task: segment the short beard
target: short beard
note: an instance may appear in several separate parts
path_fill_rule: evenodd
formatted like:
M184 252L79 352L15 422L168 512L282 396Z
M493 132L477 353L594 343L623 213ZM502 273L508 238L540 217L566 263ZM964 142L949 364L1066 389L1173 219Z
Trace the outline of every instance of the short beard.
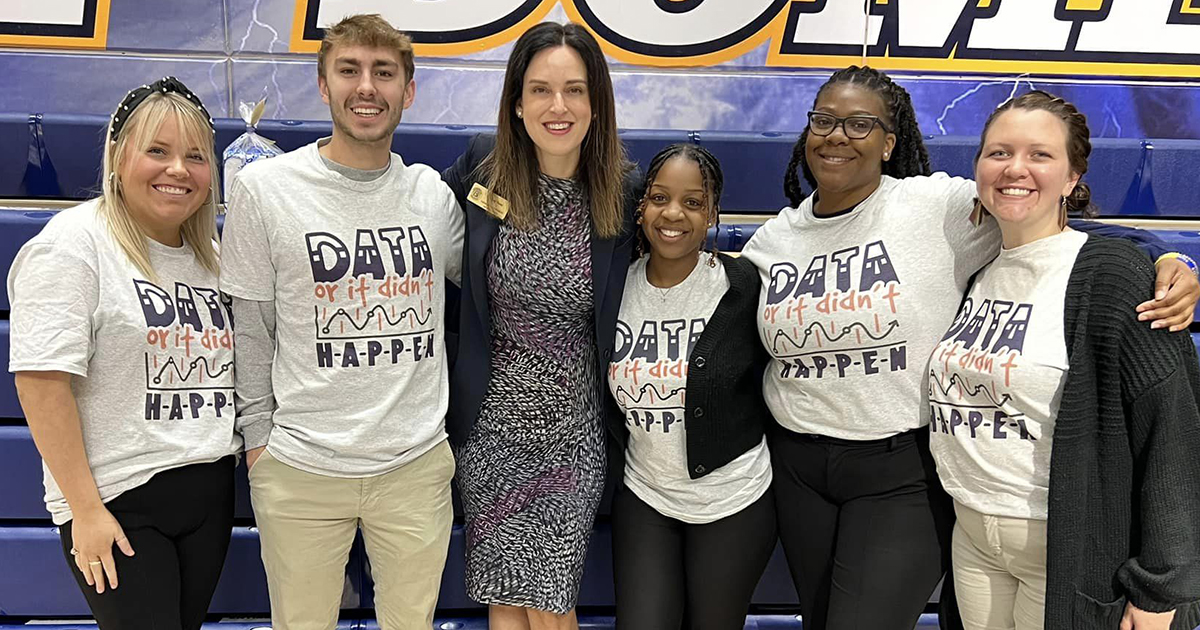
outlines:
M333 120L334 124L343 135L349 140L365 144L371 144L379 142L392 136L399 124L404 110L399 108L394 124L389 124L386 130L379 137L362 137L356 134L354 130L341 119L337 116L333 116ZM353 112L347 109L348 115L353 116Z

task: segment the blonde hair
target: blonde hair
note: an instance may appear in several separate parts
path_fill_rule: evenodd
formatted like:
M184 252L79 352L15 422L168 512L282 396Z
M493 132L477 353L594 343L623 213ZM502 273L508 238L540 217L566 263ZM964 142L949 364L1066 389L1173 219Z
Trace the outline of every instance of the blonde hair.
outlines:
M216 238L216 222L219 179L212 129L206 115L178 92L152 93L128 116L116 140L112 139L112 126L106 133L103 163L102 192L99 202L99 209L113 238L129 260L146 278L157 281L157 275L151 265L146 232L131 215L119 180L121 171L130 157L145 152L169 116L174 118L185 145L198 147L210 170L211 182L207 197L200 207L181 226L181 237L191 248L198 262L214 274L219 273L219 264L214 245Z
M346 17L336 24L324 30L324 36L318 52L317 64L318 76L324 78L326 58L330 50L337 45L360 46L391 49L397 54L406 74L406 80L412 80L415 68L411 37L393 27L378 14L359 14Z

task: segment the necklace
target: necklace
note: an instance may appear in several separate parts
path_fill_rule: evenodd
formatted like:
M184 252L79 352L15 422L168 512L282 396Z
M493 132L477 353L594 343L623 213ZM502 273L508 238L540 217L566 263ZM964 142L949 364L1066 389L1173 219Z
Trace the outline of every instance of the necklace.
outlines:
M650 269L648 263L645 272L645 278L646 284L653 288L654 290L663 301L666 301L672 289L686 283L689 277L694 273L695 266L681 279L673 285L666 287L661 287L653 283L650 279ZM697 253L697 261L699 261L699 253Z

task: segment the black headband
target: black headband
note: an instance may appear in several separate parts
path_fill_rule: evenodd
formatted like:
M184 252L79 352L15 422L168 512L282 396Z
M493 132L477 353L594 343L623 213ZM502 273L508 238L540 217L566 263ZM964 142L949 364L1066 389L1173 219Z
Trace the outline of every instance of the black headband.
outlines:
M141 86L130 91L118 106L112 118L110 126L110 139L115 142L119 134L130 116L142 102L152 94L173 92L181 95L196 107L207 120L211 131L215 134L214 124L211 116L205 108L198 97L187 88L183 83L173 76L167 76L151 84Z

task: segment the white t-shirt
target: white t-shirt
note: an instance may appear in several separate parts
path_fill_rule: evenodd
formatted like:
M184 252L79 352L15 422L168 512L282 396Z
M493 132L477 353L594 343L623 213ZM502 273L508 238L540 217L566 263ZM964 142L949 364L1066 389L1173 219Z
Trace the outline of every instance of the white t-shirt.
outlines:
M934 351L929 365L930 445L944 487L954 499L976 511L990 515L1043 520L1047 518L1050 463L1053 432L1068 366L1064 327L1065 292L1076 257L1088 237L1083 233L1071 230L1002 252L978 276L956 319Z
M777 421L788 430L852 440L876 440L923 426L929 421L923 403L928 356L949 325L970 275L997 253L1001 237L993 219L976 228L968 221L977 189L973 181L939 174L898 180L884 175L877 190L851 211L825 218L814 216L812 196L796 208L786 208L759 228L742 252L758 267L762 279L760 336L772 359L764 378L764 398Z
M247 165L233 181L223 239L222 291L243 299L275 302L277 322L272 378L276 404L268 448L277 459L308 472L339 477L365 477L389 472L416 458L445 439L444 418L448 404L448 370L444 347L444 279L460 280L464 219L452 193L435 170L421 164L407 165L393 153L387 173L370 181L356 181L324 166L317 148L324 140L286 154Z
M689 478L686 447L685 404L688 362L691 351L730 284L723 265L710 266L700 261L683 282L666 290L651 285L646 278L647 256L630 265L618 319L614 355L609 367L609 388L625 416L630 437L625 460L625 485L640 499L665 516L693 524L709 523L737 513L757 500L769 489L772 475L766 441L698 480Z
M140 273L112 238L96 200L60 212L18 252L7 279L11 305L10 372L57 371L72 374L71 385L79 413L84 446L102 502L143 484L158 472L187 465L211 462L241 450L241 438L234 432L233 335L229 305L217 291L217 277L200 264L187 244L174 249L147 238L151 264L159 278L153 282ZM70 509L48 468L43 466L47 508L58 525L73 519Z

